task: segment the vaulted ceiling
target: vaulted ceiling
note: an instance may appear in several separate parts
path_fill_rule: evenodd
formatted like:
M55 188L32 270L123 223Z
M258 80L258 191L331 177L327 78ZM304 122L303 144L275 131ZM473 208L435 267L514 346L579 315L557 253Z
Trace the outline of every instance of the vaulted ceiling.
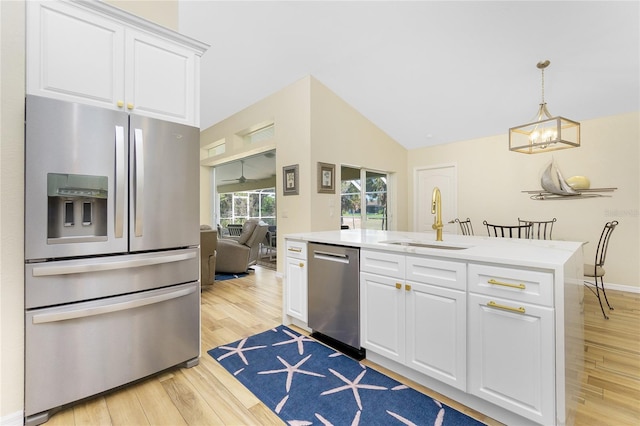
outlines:
M180 1L180 32L212 44L202 59L201 82L201 127L206 128L308 75L314 76L407 149L507 133L509 127L526 123L534 116L541 99L541 75L535 64L547 58L552 63L545 73L545 99L552 114L579 121L640 109L640 2L588 1L291 1Z

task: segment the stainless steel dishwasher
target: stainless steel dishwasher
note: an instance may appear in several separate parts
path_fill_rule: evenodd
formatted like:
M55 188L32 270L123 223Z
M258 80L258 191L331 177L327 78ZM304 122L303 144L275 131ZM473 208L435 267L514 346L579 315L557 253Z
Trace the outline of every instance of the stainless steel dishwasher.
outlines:
M357 359L364 359L365 352L360 346L359 269L359 248L330 245L310 242L308 246L309 257L308 266L308 325L313 331L312 336Z

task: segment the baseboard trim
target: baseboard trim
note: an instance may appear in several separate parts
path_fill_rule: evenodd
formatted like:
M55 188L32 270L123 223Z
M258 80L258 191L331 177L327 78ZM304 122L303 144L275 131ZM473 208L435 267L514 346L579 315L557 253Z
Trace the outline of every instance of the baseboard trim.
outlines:
M605 290L610 290L608 289L619 291L633 293L640 294L640 287L624 285L612 283L609 283L605 282Z
M0 425L7 426L23 426L24 422L23 412L22 411L18 411L5 416L4 416L0 418Z

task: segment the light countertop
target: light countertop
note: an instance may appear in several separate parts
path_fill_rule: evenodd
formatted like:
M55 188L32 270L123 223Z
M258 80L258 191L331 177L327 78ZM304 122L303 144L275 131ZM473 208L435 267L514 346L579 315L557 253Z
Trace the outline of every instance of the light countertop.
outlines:
M499 238L484 236L465 236L453 234L443 234L443 241L435 242L435 232L407 232L372 230L359 230L343 230L288 234L284 239L289 239L347 246L408 254L423 255L452 259L483 262L496 262L509 265L548 269L562 266L576 251L581 249L583 243L557 240L538 240ZM465 248L459 250L391 244L386 241L407 242L412 242L421 244L451 246Z

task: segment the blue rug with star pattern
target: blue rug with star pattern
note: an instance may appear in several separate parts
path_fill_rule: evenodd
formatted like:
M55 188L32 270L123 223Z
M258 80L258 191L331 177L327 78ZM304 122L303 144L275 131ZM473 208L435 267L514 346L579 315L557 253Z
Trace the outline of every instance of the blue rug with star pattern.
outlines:
M302 335L281 324L276 328L209 350L208 353L286 423L292 425L438 425L471 426L484 424L440 402L362 364L309 337Z

